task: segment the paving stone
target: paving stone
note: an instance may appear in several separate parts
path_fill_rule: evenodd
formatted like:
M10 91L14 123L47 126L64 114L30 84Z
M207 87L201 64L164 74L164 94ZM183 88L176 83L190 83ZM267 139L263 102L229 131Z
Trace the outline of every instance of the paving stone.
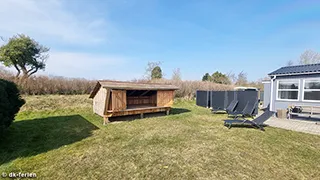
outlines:
M265 124L270 126L285 129L290 130L307 133L312 134L320 135L320 124L319 120L318 122L313 121L301 120L289 119L291 120L286 119L282 119L274 117L271 118L265 122Z

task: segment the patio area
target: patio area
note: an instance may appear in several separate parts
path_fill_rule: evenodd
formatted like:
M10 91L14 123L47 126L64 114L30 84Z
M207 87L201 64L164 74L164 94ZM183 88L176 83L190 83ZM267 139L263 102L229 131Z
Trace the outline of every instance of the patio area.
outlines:
M272 127L275 127L289 130L301 132L318 135L320 135L320 119L313 118L307 119L307 117L297 117L294 119L282 119L274 117L272 117L266 121L265 124Z

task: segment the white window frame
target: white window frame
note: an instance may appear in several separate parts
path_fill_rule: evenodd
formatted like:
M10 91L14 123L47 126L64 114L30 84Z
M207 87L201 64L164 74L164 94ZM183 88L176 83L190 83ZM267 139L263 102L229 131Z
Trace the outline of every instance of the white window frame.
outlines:
M303 79L302 95L302 101L305 102L320 102L320 100L306 100L304 99L304 95L305 91L320 91L320 89L315 89L305 90L305 84L306 80L308 81L313 80L315 80L320 81L320 78L310 78L310 79Z
M298 79L284 79L280 80L277 80L276 96L276 100L279 101L293 101L295 102L300 100L299 95L300 97L300 80ZM293 91L297 91L298 92L298 96L297 99L283 99L279 98L279 91ZM279 87L279 83L282 82L296 82L294 83L298 82L298 89L282 89L280 90Z

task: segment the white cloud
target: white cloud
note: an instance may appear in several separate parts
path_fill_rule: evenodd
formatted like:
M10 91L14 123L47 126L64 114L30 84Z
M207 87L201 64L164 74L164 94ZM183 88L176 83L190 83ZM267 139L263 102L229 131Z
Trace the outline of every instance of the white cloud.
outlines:
M46 64L46 70L40 74L46 74L51 75L71 77L79 77L93 79L103 79L108 75L109 77L114 76L113 71L121 66L126 63L126 59L122 57L114 56L102 55L87 53L65 52L51 52L48 60Z
M132 59L117 55L111 55L98 51L103 54L91 53L93 47L80 47L77 45L94 45L98 44L101 48L106 42L106 36L115 30L110 21L107 22L105 17L102 18L101 15L106 13L97 12L94 6L88 7L90 4L84 6L80 3L90 3L90 1L74 1L52 0L0 0L0 36L9 37L18 33L23 33L28 35L43 44L52 48L49 52L50 57L47 62L45 71L39 71L37 74L71 77L77 77L91 79L112 79L125 80L139 77L139 73L132 70L127 66ZM15 72L14 68L8 68L12 71ZM0 41L1 46L4 42Z
M17 33L25 33L36 39L47 40L68 43L84 44L91 43L98 43L104 40L106 34L105 29L106 23L105 19L97 17L86 17L81 13L75 13L69 10L67 10L65 4L59 0L0 0L0 36L11 36Z
M83 78L96 80L100 79L123 80L131 80L137 78L137 79L142 77L142 73L137 70L130 68L130 61L131 63L136 60L120 56L99 54L76 52L68 52L50 51L50 56L46 63L46 67L44 71L40 70L35 75L40 75L59 76L73 78ZM15 75L16 71L13 67L10 68L4 67L0 62L0 70L3 69L12 71Z

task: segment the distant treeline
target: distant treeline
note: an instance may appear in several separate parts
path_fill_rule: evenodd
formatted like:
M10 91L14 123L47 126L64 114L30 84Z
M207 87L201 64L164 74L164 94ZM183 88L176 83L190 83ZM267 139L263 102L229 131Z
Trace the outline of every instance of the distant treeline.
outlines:
M16 80L15 76L10 72L0 68L0 78L15 82L18 86L22 94L29 95L35 95L58 94L65 94L69 95L78 94L89 94L95 86L96 81L76 78L70 78L50 76L44 76L40 75L36 76L32 76L25 80ZM234 87L230 85L217 84L212 82L206 81L189 81L173 80L158 79L154 80L132 80L138 82L151 82L177 85L180 89L176 91L176 97L190 99L194 98L196 90L230 90Z
M52 76L44 76L40 75L36 76L32 76L27 79L23 80L18 80L11 72L1 69L0 70L0 78L3 79L15 82L18 86L20 90L21 94L32 95L58 94L86 94L90 93L94 86L96 81L86 80L87 79L72 78L68 78Z
M207 81L191 81L185 80L187 81L177 80L157 79L155 79L150 81L154 83L172 84L180 88L175 92L175 95L176 97L181 98L191 99L195 98L196 89L197 90L214 90L218 91L229 90L233 90L234 88L234 86L230 85L218 84L213 82ZM141 82L151 82L147 80L136 80L134 81Z

